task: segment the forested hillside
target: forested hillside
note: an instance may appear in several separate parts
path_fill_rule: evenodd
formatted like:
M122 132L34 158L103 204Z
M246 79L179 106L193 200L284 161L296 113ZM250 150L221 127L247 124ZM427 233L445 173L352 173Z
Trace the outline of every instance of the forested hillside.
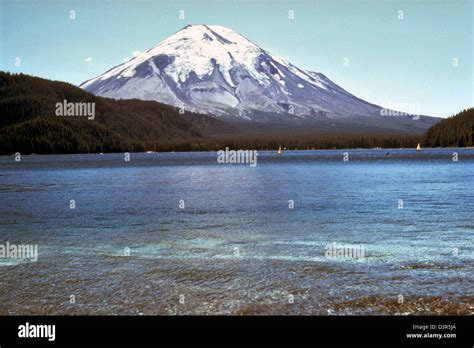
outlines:
M136 151L155 150L175 143L188 142L202 138L214 132L228 132L230 127L216 119L198 114L186 113L182 114L175 108L157 102L134 100L114 100L95 96L67 83L52 81L26 75L15 75L0 71L0 154L23 153L79 153ZM56 103L65 101L72 102L95 102L95 119L89 120L85 117L59 117L55 115Z
M257 127L237 128L219 120L205 115L186 112L182 115L176 108L152 101L130 100L116 100L95 96L77 87L66 83L48 80L21 74L17 75L0 72L0 154L10 154L18 152L25 154L33 153L42 154L69 153L127 152L154 151L201 151L218 150L227 147L234 149L254 149L258 150L275 149L281 146L290 149L302 149L367 148L380 147L384 148L415 147L421 139L424 147L455 146L473 146L474 118L474 109L465 110L457 115L440 122L428 130L425 135L369 132L363 130L343 131L337 127L332 131L314 128L301 129L282 128L271 130L258 130ZM87 117L55 116L56 104L64 101L73 102L95 102L95 119L89 121Z
M423 139L423 145L426 147L457 147L474 146L474 108L463 110L463 111L453 116L441 121L427 130Z

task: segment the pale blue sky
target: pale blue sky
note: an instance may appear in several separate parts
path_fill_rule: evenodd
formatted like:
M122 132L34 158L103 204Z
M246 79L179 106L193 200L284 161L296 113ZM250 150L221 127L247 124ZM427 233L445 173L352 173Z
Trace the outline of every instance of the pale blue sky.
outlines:
M131 56L133 51L145 51L188 24L218 24L232 28L271 53L285 57L298 67L323 73L347 90L370 102L384 106L390 103L419 103L422 114L444 117L474 105L473 80L473 0L386 1L382 0L322 1L301 0L297 1L198 1L133 1L129 0L87 1L23 1L0 0L0 70L23 73L78 84L102 73ZM184 10L186 19L178 19L179 10ZM70 20L70 10L75 10L76 19ZM15 57L21 58L21 66L15 66ZM287 13L294 10L294 19L290 20ZM344 67L343 60L348 57L349 67ZM399 19L399 10L403 11L403 19ZM458 67L453 66L454 57L458 62Z

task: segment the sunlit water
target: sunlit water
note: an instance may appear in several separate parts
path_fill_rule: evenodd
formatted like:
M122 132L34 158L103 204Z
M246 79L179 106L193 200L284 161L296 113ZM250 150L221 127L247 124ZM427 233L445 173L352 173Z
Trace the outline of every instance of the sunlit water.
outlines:
M124 162L124 154L26 156L16 163L13 156L0 156L0 243L38 244L39 260L0 259L0 314L419 314L473 314L474 308L474 149L386 150L288 151L279 156L272 152L259 152L257 167L244 164L218 164L216 152L132 154L130 162ZM364 256L357 258L327 257L325 246L333 244L363 246ZM458 152L459 160L453 162L453 152ZM343 161L344 152L349 153L348 161ZM70 208L70 200L75 200L75 209Z

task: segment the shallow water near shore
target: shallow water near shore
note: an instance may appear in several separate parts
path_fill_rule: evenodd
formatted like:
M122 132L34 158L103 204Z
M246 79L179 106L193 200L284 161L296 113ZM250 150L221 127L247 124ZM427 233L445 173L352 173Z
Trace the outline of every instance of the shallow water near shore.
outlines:
M0 259L0 314L190 314L394 314L474 314L474 149L384 149L372 150L286 151L280 156L273 151L259 151L257 166L217 163L215 152L176 153L132 153L130 162L124 162L124 154L50 155L23 156L21 162L15 162L13 155L0 157L0 243L38 244L38 262L21 259ZM363 257L327 257L327 245L363 246ZM458 153L458 161L453 161L453 153ZM69 208L72 199L76 209ZM346 152L349 161L342 161Z

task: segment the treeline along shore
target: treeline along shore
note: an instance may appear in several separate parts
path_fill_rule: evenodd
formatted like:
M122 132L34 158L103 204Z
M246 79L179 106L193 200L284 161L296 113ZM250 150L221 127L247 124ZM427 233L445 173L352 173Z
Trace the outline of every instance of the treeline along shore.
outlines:
M414 148L420 141L423 147L456 147L473 146L474 120L474 109L467 109L434 125L424 134L395 134L353 133L321 132L316 129L267 132L248 132L209 116L188 112L181 112L176 108L153 101L131 100L115 100L96 96L70 84L26 75L0 72L0 154L7 155L19 152L23 154L51 154L161 151L216 151L224 148L239 149L272 150L279 147L302 150L317 149L379 148ZM67 101L76 102L74 112L77 117L70 117ZM85 114L77 114L78 106L86 105Z

